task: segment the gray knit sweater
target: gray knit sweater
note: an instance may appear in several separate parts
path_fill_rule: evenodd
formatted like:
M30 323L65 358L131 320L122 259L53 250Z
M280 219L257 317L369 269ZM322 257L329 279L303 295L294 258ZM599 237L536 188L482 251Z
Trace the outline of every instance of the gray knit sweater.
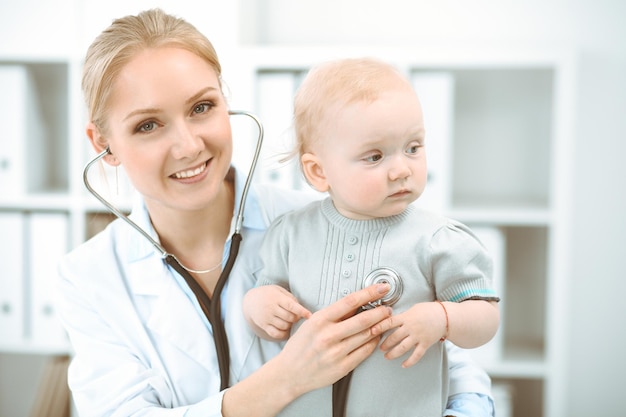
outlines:
M445 217L410 206L402 213L394 216L369 220L355 220L344 217L335 208L329 197L278 218L268 229L261 251L264 266L258 285L278 284L288 289L309 311L316 311L361 288L364 276L378 267L387 267L397 271L403 280L404 290L401 297L393 307L395 313L403 312L416 303L436 300L460 302L469 299L498 300L491 281L492 262L484 247L466 226ZM439 343L430 348L419 363L408 369L400 368L407 355L393 361L385 360L381 351L376 351L356 369L353 375L348 398L348 416L412 416L441 417L447 400L447 364L444 345ZM331 388L327 387L307 394L289 405L280 416L332 416Z

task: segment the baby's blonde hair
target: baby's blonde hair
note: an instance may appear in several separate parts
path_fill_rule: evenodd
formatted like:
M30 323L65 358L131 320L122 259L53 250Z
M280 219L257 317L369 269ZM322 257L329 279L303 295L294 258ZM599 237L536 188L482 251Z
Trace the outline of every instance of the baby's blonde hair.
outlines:
M82 82L82 88L89 114L89 120L95 124L102 133L107 130L107 105L116 78L123 67L142 50L167 46L176 46L195 54L209 63L216 73L217 77L221 80L221 67L215 50L210 41L192 25L184 20L168 14L159 9L151 9L140 13L135 16L128 16L117 19L95 39L88 49L83 69Z
M360 102L370 103L378 99L381 94L393 88L412 88L408 80L393 66L380 60L372 58L351 58L325 62L311 69L303 81L295 96L294 103L294 130L296 141L296 147L292 156L301 155L309 151L308 146L320 139L323 127L336 110L342 106Z

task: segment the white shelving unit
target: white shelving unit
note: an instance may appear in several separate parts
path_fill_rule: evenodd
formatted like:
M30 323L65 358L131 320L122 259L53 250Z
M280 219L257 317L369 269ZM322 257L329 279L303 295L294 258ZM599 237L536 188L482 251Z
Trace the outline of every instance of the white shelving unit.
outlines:
M231 108L250 110L261 116L266 128L266 151L257 179L287 187L306 187L294 165L276 169L274 154L288 147L291 104L295 88L309 67L323 60L349 56L376 56L398 65L416 84L434 76L429 104L424 105L428 136L432 179L428 204L467 224L500 237L502 245L494 248L502 271L502 325L484 365L496 383L509 386L515 417L565 417L563 405L553 399L562 398L566 362L563 332L567 325L565 296L559 289L565 287L566 271L563 262L569 240L565 226L570 212L560 202L567 201L571 114L569 90L575 76L572 53L560 50L531 51L479 49L324 47L283 48L259 47L228 50L224 76L229 87ZM56 255L81 243L111 220L99 203L85 192L80 173L90 154L84 134L84 114L80 85L81 56L85 47L76 43L77 26L67 25L51 36L51 41L29 46L27 51L12 49L11 43L0 44L0 87L10 71L14 92L0 96L0 126L16 126L12 135L0 135L0 225L2 232L0 262L4 265L0 280L0 362L10 362L12 355L59 356L71 352L63 331L55 323L49 284L55 276ZM245 126L237 128L235 163L246 164L257 136ZM41 22L35 21L19 30L34 33ZM68 9L81 1L67 0ZM18 35L0 30L8 38ZM85 1L92 9L98 3Z
M554 400L562 397L566 359L563 332L567 324L565 305L566 266L562 262L569 240L566 228L568 209L560 203L567 200L570 187L568 183L571 100L569 96L574 80L573 52L561 50L505 50L472 48L460 49L336 47L257 47L241 51L239 71L231 85L239 87L233 94L233 102L240 107L252 109L262 116L266 129L265 149L269 152L260 164L259 180L285 187L306 188L294 163L279 165L275 154L291 150L293 136L290 130L291 104L295 90L308 68L321 61L347 56L374 56L394 64L410 78L422 100L427 134L426 148L429 161L429 184L420 204L427 205L467 224L477 231L494 254L501 294L502 325L497 337L488 345L472 353L491 375L502 406L511 404L511 415L522 417L564 417L563 404Z

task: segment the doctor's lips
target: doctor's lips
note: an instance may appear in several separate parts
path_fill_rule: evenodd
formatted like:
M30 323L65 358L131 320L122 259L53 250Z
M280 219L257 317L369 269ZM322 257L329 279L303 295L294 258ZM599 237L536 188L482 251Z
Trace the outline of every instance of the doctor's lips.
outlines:
M208 162L207 160L200 165L194 168L177 172L171 175L172 178L179 179L186 179L194 177L204 172L206 169Z

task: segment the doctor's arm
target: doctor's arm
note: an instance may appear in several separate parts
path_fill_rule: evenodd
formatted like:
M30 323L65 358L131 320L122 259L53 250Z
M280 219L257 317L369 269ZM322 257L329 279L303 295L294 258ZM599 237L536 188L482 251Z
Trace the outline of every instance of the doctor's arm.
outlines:
M487 373L472 360L468 351L460 348L447 340L445 344L448 355L449 379L449 394L446 411L443 416L455 416L459 415L471 417L490 417L494 416L495 410L494 402L491 392L491 381Z

